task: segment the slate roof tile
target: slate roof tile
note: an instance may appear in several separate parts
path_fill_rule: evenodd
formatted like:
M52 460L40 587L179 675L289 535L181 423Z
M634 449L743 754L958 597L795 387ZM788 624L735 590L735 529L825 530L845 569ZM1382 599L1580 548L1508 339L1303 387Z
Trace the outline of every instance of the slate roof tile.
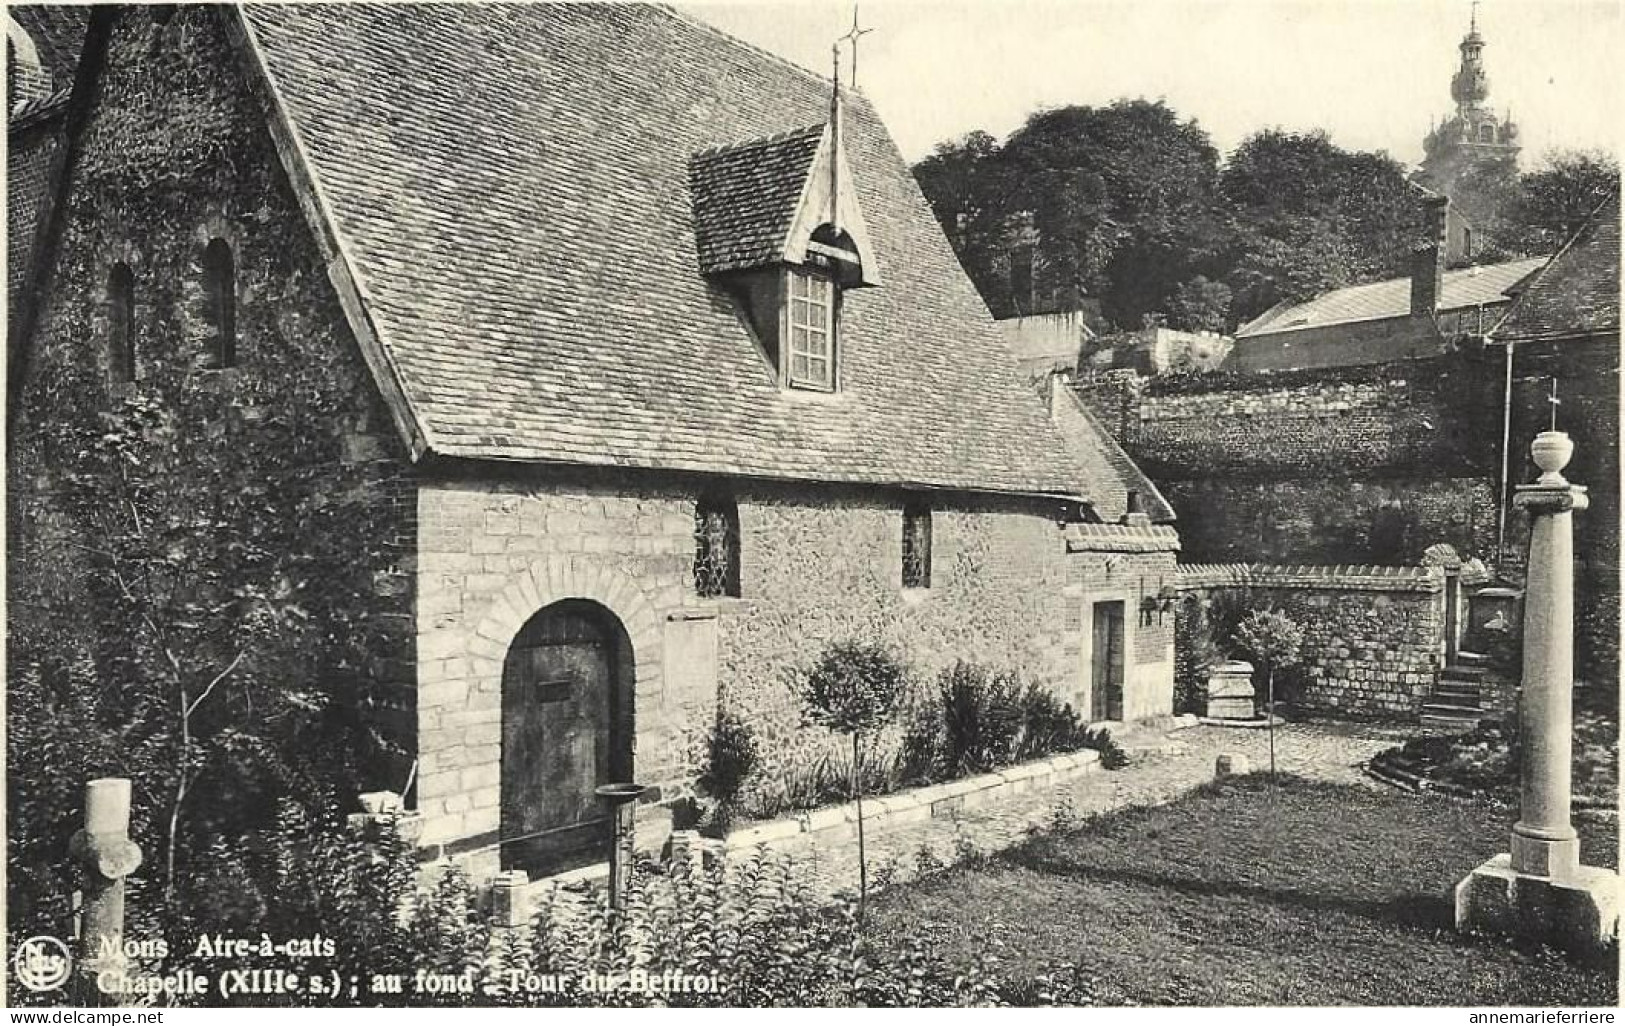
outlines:
M1247 338L1304 328L1409 316L1411 278L1404 277L1328 291L1305 302L1272 311L1243 327L1236 338ZM1546 263L1546 256L1460 269L1444 273L1438 309L1442 311L1509 303L1509 290Z
M708 274L757 267L778 260L825 130L823 124L735 146L714 148L693 157L689 183L693 194L696 233L701 271Z
M1620 273L1620 201L1618 193L1601 205L1582 228L1530 283L1493 334L1500 339L1536 339L1570 335L1615 333L1619 332Z
M828 81L666 9L634 4L253 4L238 8L364 295L380 343L396 368L430 451L453 456L664 468L780 478L931 485L981 491L1055 492L1083 496L1124 487L1075 461L1021 382L1009 350L960 267L894 144L867 101L853 95L844 118L843 142L886 285L845 295L840 338L842 393L832 398L784 393L772 382L725 294L703 276L694 215L695 153L781 135L771 154L793 171L812 129L828 117ZM700 167L700 192L739 187L720 152ZM752 208L753 226L778 216L780 192Z

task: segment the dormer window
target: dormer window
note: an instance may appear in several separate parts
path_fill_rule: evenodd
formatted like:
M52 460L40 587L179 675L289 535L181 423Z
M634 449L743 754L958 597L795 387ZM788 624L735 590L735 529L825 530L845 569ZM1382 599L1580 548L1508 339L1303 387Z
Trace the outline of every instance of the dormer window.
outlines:
M800 269L789 269L787 293L788 341L786 383L792 387L831 391L835 388L835 336L837 293L834 282L825 276Z

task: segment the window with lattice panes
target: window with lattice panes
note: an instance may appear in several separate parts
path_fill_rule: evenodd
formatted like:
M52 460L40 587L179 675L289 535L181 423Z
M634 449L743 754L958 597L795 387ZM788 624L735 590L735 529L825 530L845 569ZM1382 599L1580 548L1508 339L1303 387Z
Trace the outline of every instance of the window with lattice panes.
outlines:
M786 351L788 383L793 387L832 391L835 386L835 286L829 278L793 270L789 273L788 344Z
M930 509L922 503L912 502L904 508L902 548L902 584L903 588L922 589L931 587L932 520Z
M708 495L697 502L695 516L695 535L696 547L693 572L696 593L702 597L740 597L740 534L737 504L730 498Z

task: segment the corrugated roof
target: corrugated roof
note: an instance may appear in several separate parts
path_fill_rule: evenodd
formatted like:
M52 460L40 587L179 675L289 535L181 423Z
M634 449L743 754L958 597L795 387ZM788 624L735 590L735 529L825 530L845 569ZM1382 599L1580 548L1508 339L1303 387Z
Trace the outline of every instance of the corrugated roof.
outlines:
M696 235L701 271L711 273L757 267L779 260L825 129L821 124L809 128L735 146L722 147L699 154L691 162L690 186L693 193Z
M961 269L895 145L866 101L853 96L842 138L886 285L845 295L840 340L840 392L832 397L784 393L774 383L730 301L700 273L690 180L692 156L711 148L782 133L827 119L829 84L789 63L664 9L626 4L244 5L240 11L367 303L370 317L432 452L458 456L667 468L745 475L1088 495L1112 488L1077 465L1020 378L995 325Z
M1594 213L1587 223L1543 269L1523 291L1505 319L1492 333L1498 339L1533 339L1571 335L1619 332L1620 271L1620 201L1617 193Z
M1411 279L1404 277L1330 291L1303 303L1272 310L1239 330L1236 337L1243 338L1335 324L1409 316ZM1442 311L1506 303L1511 300L1508 291L1543 265L1547 258L1540 257L1461 269L1444 273L1438 309Z

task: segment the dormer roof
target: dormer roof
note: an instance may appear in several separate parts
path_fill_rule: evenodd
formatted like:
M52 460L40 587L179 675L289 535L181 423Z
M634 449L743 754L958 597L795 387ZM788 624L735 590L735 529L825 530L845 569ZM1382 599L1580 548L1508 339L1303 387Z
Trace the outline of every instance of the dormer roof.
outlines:
M700 272L709 275L755 269L772 264L803 264L814 233L826 225L834 225L851 245L861 265L860 278L852 284L879 285L877 264L845 154L836 150L834 135L825 123L737 144L713 147L696 154L689 167ZM838 175L844 187L832 190L832 175Z
M1112 517L1106 498L1122 487L1074 458L1020 378L1008 347L948 245L905 161L868 101L854 93L843 108L840 154L809 127L831 119L831 82L667 9L631 4L306 4L233 5L248 63L272 102L273 134L320 232L333 237L334 279L354 283L345 309L417 456L556 463L785 479L1079 497ZM841 392L813 401L781 388L748 338L729 293L700 268L768 257L793 255L802 227L817 209L821 166L841 170L837 215L872 268L884 268L887 287L851 290L841 307ZM743 198L757 180L772 186L733 221L715 201L723 193Z

